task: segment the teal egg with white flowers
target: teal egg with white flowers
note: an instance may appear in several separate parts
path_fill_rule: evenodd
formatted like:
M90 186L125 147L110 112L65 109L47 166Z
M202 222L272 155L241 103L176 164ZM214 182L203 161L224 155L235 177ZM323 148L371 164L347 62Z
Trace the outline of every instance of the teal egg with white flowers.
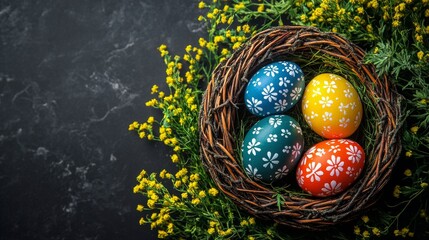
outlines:
M295 168L302 154L304 147L304 137L300 125L293 117L286 115L271 115L260 120L253 125L246 134L241 147L242 161L242 166L248 176L254 180L270 183L280 180L286 176Z

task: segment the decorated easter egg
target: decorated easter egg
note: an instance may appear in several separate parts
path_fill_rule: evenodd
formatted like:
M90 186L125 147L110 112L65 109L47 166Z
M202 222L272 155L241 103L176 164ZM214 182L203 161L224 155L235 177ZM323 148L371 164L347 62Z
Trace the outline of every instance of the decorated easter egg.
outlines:
M315 196L325 197L334 195L343 191L353 184L362 172L364 166L365 156L364 150L357 142L346 139L332 139L317 143L305 152L296 169L296 176L298 184L303 190Z
M263 182L270 183L279 180L285 176L295 168L303 151L304 140L300 125L295 119L287 115L271 115L260 120L251 127L244 138L241 149L242 153L242 160L243 168L248 176L255 180L259 180Z
M292 108L298 101L301 97L304 90L305 84L303 73L300 67L296 63L285 61L278 61L266 65L257 71L251 78L246 88L244 99L247 109L253 114L259 116L264 116L282 113Z
M344 78L335 74L324 73L317 76L310 81L305 89L302 100L302 112L306 121L312 130L321 136L328 139L339 138L347 138L355 132L359 126L363 114L362 105L357 92L353 86Z

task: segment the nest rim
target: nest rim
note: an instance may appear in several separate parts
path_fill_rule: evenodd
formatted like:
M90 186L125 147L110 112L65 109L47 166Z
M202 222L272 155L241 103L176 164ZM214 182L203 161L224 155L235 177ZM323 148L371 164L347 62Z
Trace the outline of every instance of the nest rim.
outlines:
M400 131L402 125L401 98L386 76L379 77L375 71L374 65L364 64L365 52L358 46L336 33L323 32L316 28L303 26L282 26L268 29L258 33L228 58L216 67L204 93L199 116L199 135L201 159L207 171L220 190L240 208L261 219L272 220L280 224L299 229L325 230L327 226L333 226L351 220L377 202L381 191L388 181L401 152ZM248 178L241 167L240 157L236 152L237 139L234 135L237 131L240 114L243 108L240 98L253 71L265 63L278 59L286 59L294 54L310 54L315 50L331 56L345 63L359 79L359 83L368 90L368 98L372 101L381 120L376 128L375 138L379 142L371 149L365 149L367 157L365 169L357 183L340 194L326 198L322 198L302 195L296 196L282 193L284 201L279 210L276 199L272 197L276 192L265 185Z

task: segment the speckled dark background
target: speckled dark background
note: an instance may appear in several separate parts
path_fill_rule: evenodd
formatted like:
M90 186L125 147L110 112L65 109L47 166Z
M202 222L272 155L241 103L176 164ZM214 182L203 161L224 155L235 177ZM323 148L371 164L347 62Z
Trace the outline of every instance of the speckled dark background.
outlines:
M146 107L145 102L150 99L150 87L154 84L162 85L165 78L164 64L156 48L161 44L166 43L173 53L181 54L187 44L196 44L199 37L204 35L204 26L195 19L200 13L195 0L139 0L80 0L76 1L30 0L0 0L0 239L154 239L157 233L137 224L141 214L134 210L141 198L132 192L136 177L142 168L153 171L172 167L168 160L168 151L160 144L140 140L137 136L128 131L128 125L134 120L145 121L149 115L159 116L158 112Z

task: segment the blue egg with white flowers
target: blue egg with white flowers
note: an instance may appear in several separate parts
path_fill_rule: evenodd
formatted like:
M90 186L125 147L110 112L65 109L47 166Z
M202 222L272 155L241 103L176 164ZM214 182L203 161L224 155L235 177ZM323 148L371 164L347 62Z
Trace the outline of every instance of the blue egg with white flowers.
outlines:
M285 112L292 108L299 100L303 95L305 84L303 72L299 66L296 63L288 61L277 61L268 64L260 68L251 78L246 88L244 99L246 107L252 114L262 117L275 114L280 114Z

